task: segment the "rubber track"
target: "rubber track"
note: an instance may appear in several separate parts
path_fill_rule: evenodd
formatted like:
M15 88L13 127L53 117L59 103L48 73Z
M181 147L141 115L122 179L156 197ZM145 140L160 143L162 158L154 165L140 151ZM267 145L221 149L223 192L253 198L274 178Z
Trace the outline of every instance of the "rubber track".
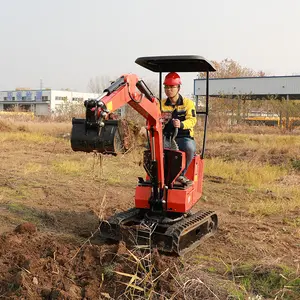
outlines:
M173 240L173 251L179 255L183 255L198 246L200 242L202 242L204 238L211 236L217 227L216 223L214 227L212 232L209 232L204 235L198 240L196 241L188 247L184 249L180 250L180 238L186 235L194 229L211 220L212 215L217 219L216 213L213 211L200 211L190 216L177 223L173 224L165 233L172 236Z
M185 218L177 223L171 225L164 234L172 237L172 252L174 252L178 255L183 255L196 247L206 238L213 234L217 226L217 217L215 211L200 211ZM180 239L199 227L200 226L205 223L212 220L212 217L214 217L216 222L212 231L204 234L200 238L195 241L187 248L181 249L180 244ZM134 217L139 215L140 209L132 208L127 211L119 213L113 216L108 220L109 224L121 225L123 221ZM165 249L159 249L163 251Z

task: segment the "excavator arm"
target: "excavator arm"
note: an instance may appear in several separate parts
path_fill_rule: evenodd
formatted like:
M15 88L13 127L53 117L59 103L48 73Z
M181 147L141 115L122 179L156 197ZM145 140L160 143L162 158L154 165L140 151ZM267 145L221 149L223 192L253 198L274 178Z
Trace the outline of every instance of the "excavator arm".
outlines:
M92 148L93 151L102 152L97 149L97 140L103 130L105 130L105 124L109 114L115 111L125 105L128 104L146 119L147 128L149 135L151 154L151 159L150 176L153 187L154 198L158 200L160 192L164 187L164 174L163 151L163 138L160 107L159 102L153 95L142 80L141 80L134 74L125 74L119 78L108 87L98 99L94 99L86 100L84 104L86 108L86 119L80 122L84 122L85 131L78 139L78 132L75 124L79 119L73 119L73 127L71 137L72 150L90 152ZM94 134L88 148L85 144L89 134Z

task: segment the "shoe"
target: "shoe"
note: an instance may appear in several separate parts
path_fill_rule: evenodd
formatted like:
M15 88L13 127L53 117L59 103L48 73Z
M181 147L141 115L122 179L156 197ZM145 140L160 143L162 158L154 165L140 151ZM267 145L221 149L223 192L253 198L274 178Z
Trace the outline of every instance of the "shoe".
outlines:
M192 181L187 178L186 177L181 175L182 176L180 176L176 179L176 183L177 182L185 186L188 185L192 184Z

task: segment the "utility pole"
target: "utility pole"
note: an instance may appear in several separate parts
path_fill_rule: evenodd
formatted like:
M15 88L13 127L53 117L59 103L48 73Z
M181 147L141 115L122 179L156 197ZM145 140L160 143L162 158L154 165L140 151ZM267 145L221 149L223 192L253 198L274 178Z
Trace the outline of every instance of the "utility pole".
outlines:
M286 95L286 129L289 130L290 130L289 121L289 95Z

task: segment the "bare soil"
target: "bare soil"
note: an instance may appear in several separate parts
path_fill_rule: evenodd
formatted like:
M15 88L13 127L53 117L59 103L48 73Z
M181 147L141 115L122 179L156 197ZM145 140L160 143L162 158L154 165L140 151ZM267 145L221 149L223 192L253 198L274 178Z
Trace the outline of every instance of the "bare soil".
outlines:
M295 281L299 276L300 250L300 226L299 211L285 211L280 214L265 216L251 215L244 204L254 201L271 199L273 195L263 190L249 192L247 187L237 185L218 177L204 177L204 195L193 209L215 210L219 218L219 228L217 233L192 252L181 258L156 253L152 253L153 277L159 278L154 286L154 293L149 297L135 289L136 294L131 298L126 293L126 285L131 277L121 276L118 272L136 274L137 263L124 244L108 244L100 240L97 230L100 217L106 217L132 207L136 178L143 175L140 152L137 150L116 158L112 157L98 158L89 154L72 152L68 139L50 136L45 140L30 140L25 134L24 139L8 138L1 143L0 162L0 299L147 299L240 299L246 299L257 294L263 295L262 289L245 288L246 284L242 285L242 278L257 276L264 278L271 273L282 274L294 288L285 290L275 287L266 292L263 299L275 299L276 293L284 299L300 299L300 281ZM0 132L19 132L0 122ZM61 167L66 162L79 164L84 167L76 171L69 166ZM292 179L286 178L287 184L298 184L299 176L295 175ZM246 265L252 270L247 273L244 269Z

